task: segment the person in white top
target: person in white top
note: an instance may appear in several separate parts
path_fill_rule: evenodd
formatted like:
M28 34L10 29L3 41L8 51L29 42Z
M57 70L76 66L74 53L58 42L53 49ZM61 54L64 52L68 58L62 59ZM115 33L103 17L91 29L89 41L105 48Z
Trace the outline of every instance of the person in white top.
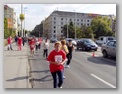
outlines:
M43 51L43 55L44 59L46 55L46 59L48 55L48 50L49 44L47 39L46 39L43 45L43 49L44 47Z

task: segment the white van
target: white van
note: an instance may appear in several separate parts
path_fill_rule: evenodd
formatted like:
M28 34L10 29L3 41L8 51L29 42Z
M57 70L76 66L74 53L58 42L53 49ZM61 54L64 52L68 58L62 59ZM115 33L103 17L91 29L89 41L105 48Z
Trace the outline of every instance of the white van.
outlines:
M96 40L96 44L100 45L105 44L109 41L111 40L115 40L115 37L111 36L100 36L98 40Z

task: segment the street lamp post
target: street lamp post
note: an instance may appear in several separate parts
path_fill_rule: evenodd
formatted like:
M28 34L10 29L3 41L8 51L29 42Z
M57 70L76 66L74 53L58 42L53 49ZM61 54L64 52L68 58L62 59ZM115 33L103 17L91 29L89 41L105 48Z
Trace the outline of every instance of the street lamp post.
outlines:
M21 24L21 37L23 37L23 31L22 26L22 22L24 19L25 18L23 12L23 5L21 3L21 12L20 16Z
M76 11L74 9L75 13L75 40L76 38Z
M24 21L24 28L23 37L25 37L25 18ZM24 9L24 14L25 16L25 12L27 8L26 6Z
M22 25L22 19L21 21L21 35L23 38L23 34ZM22 15L23 11L22 8L23 10L23 5L21 3L21 13Z
M68 17L67 19L67 39L68 37Z

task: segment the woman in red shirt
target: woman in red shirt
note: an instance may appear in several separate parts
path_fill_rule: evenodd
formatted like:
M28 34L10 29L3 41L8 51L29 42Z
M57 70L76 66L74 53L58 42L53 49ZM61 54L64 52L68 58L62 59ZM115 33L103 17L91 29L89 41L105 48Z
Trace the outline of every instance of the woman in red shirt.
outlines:
M17 41L18 39L17 43L18 41L18 50L22 50L22 39L19 35Z
M34 56L35 45L36 41L34 37L29 41L30 48L30 52L31 56Z
M63 64L65 63L66 59L66 55L64 51L62 50L61 49L61 43L60 42L56 42L54 45L55 49L52 51L50 53L47 59L49 61L50 65L50 71L52 75L53 79L53 82L54 88L58 88L56 87L62 88L63 80L63 72L64 68ZM59 81L57 81L57 80L57 75L59 79Z

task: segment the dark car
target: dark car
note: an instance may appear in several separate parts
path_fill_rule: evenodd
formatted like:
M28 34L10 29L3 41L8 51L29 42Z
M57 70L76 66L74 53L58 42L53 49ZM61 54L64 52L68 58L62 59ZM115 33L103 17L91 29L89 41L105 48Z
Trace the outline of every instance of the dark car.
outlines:
M103 56L103 57L107 58L109 56L116 57L116 40L110 40L112 41L108 41L105 45L104 43L101 47L101 49Z
M95 42L90 39L86 38L84 38L79 40L78 39L77 46L77 50L81 49L85 51L88 50L88 51L92 50L97 51L98 47L98 46Z
M54 43L59 40L56 40L58 39L53 38L50 40L50 43Z

